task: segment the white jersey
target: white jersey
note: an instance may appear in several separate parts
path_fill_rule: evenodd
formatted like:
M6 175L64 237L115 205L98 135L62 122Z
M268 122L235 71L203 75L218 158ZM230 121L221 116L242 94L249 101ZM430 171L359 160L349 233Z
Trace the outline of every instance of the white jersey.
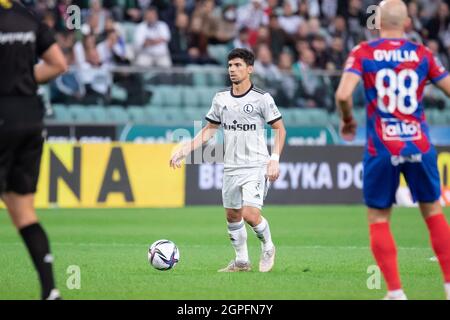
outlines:
M224 134L224 171L228 173L239 171L236 169L244 169L260 167L266 165L269 159L266 138L265 123L272 124L282 118L281 115L271 95L257 88L252 85L246 93L238 96L232 93L232 89L228 89L217 93L214 98L210 109L206 116L206 120L214 124L221 124Z

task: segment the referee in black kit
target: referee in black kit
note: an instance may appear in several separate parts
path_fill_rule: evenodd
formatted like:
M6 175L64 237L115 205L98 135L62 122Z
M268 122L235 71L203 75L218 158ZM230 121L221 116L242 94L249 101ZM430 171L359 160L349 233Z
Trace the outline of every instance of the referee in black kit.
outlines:
M62 52L56 43L52 32L32 13L17 1L9 0L0 0L0 158L0 193L14 224L19 231L27 247L40 279L42 299L55 300L61 298L55 284L52 267L53 258L50 252L49 242L45 232L39 223L34 207L34 196L39 174L40 162L44 139L42 135L43 125L44 106L37 94L37 84L46 82L65 72L68 67ZM43 60L36 65L38 58Z

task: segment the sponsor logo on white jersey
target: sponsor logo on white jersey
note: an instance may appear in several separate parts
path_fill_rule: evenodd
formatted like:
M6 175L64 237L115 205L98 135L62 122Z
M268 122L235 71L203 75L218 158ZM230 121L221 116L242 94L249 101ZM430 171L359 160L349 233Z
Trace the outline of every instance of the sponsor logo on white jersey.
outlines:
M250 104L246 104L243 108L244 112L248 114L251 114L252 113L254 109L252 105Z
M235 119L232 124L223 123L223 126L224 130L241 131L256 131L256 124L246 124L238 123Z

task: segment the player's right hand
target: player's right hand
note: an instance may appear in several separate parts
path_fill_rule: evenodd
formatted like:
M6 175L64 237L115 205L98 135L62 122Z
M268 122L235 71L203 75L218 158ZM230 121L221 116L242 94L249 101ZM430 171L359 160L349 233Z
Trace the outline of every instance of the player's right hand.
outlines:
M353 118L350 120L345 122L342 120L341 119L340 128L340 134L342 138L346 141L350 141L354 140L356 134L357 122Z
M181 168L181 163L184 158L181 153L181 151L179 151L172 155L172 156L169 163L170 167L174 168L172 169Z
M189 144L184 144L184 145L172 154L169 164L169 166L173 168L173 169L180 168L181 168L182 164L182 162L189 153Z

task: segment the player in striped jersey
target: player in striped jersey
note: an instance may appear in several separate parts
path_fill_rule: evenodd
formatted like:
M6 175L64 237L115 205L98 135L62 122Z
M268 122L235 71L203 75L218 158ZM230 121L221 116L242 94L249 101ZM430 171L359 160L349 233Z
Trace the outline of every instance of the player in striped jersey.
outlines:
M427 47L404 39L404 29L409 20L406 6L402 0L387 0L380 3L377 19L381 27L379 40L364 42L353 49L346 63L345 70L336 93L336 101L341 114L341 134L344 139L351 140L355 136L356 123L352 116L352 94L361 77L364 84L367 104L366 109L366 144L364 157L363 192L365 202L368 208L368 220L370 227L371 249L387 283L388 293L385 298L398 300L406 299L399 276L396 246L390 230L389 221L401 173L404 175L414 199L419 202L419 206L428 228L432 245L440 264L443 273L447 298L450 299L450 230L439 202L441 193L436 151L430 141L429 130L424 113L423 94L425 85L430 81L450 96L450 77Z

